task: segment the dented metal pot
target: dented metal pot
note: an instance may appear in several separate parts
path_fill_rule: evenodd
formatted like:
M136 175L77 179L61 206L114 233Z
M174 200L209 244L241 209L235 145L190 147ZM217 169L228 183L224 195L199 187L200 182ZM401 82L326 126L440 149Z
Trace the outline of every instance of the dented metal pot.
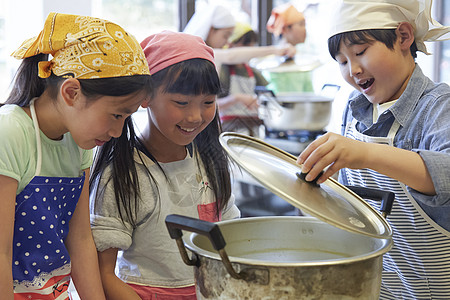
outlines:
M390 211L395 197L393 193L359 187L346 187L331 178L320 184L305 181L295 157L258 139L236 133L221 133L220 140L222 147L238 165L271 191L310 216L284 216L245 218L212 223L179 215L167 215L166 224L171 238L176 240L183 262L194 267L197 295L198 299L290 299L294 300L319 299L378 299L381 284L382 256L392 248L392 230L385 217ZM360 197L381 200L382 215ZM183 230L190 232L183 238Z
M180 236L181 232L176 228L196 232L186 236L179 246L186 263L194 266L197 295L198 299L330 299L378 299L381 281L382 255L392 247L392 239L381 239L348 232L311 217L262 217L248 218L211 223L176 215L169 215L166 220L172 237ZM183 244L192 252L192 259L188 257ZM224 254L224 241L226 241L226 253ZM222 235L216 235L219 227Z

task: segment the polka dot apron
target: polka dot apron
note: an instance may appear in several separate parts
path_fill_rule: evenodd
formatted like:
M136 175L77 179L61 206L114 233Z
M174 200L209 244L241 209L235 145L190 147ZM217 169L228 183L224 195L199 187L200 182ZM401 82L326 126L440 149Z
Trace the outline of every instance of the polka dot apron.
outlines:
M15 299L69 299L67 291L70 280L71 267L69 254L64 244L69 230L69 222L73 214L80 196L85 178L84 174L79 177L51 177L39 176L42 159L40 133L34 108L33 100L30 106L36 134L38 155L35 177L30 182L16 198L15 221L14 228L12 269L13 273Z

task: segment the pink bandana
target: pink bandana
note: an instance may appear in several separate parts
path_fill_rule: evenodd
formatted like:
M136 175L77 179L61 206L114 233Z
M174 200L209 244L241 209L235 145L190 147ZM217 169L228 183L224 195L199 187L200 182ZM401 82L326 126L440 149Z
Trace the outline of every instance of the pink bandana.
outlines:
M180 32L162 31L163 32L151 35L142 41L140 44L144 51L149 67L150 73L153 74L163 69L179 62L195 58L200 58L208 60L215 64L214 59L214 54L212 48L206 45L204 41L200 37Z

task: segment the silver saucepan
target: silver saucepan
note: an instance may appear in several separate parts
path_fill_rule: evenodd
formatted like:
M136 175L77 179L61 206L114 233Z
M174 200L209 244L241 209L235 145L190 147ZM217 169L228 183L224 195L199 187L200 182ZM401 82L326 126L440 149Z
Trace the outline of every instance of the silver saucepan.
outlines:
M258 96L259 105L258 114L259 118L262 119L266 128L279 131L298 130L319 131L324 129L328 124L330 120L332 111L332 106L334 98L317 94L304 92L294 92L280 93L276 95L273 92L262 87L259 87L255 90ZM340 87L332 85L338 89Z

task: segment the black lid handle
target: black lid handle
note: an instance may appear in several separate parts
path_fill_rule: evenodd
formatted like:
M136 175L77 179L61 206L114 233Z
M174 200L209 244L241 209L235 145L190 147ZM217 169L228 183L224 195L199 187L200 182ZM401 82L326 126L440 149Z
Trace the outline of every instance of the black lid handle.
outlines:
M296 175L299 178L306 182L316 186L319 186L319 184L317 184L317 180L323 175L324 171L321 171L313 180L309 181L306 180L306 177L308 173L301 172L297 172Z

